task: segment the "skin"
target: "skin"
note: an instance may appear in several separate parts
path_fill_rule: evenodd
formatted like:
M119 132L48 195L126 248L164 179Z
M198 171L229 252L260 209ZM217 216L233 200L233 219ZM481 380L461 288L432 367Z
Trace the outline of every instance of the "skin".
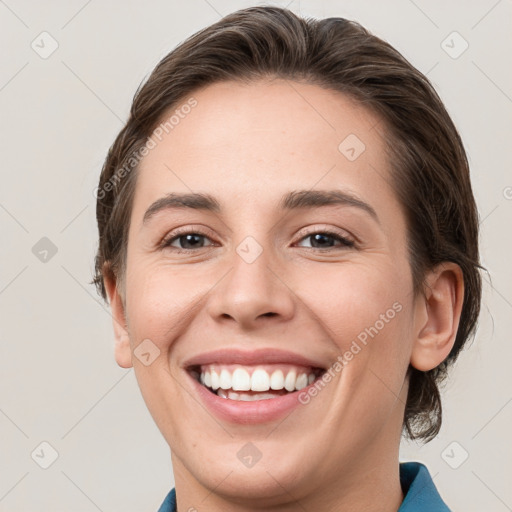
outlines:
M462 308L463 282L459 266L446 262L426 275L425 295L414 296L406 243L406 225L403 210L390 184L390 167L379 131L384 129L378 117L340 93L305 84L276 80L241 84L234 82L217 83L193 93L199 104L142 160L137 181L128 240L126 273L123 287L108 277L105 282L113 312L117 363L125 368L133 366L144 399L156 423L170 446L179 512L192 508L211 512L271 510L362 511L396 512L403 499L399 478L398 452L408 384L408 363L425 372L443 362L453 345ZM403 307L312 401L295 409L286 419L259 425L238 425L216 419L200 404L183 367L186 358L225 346L246 349L278 347L322 362L327 369L364 330L375 323L396 301ZM378 222L362 209L342 204L282 212L277 207L282 194L299 189L348 191L372 206L378 216ZM212 193L223 206L220 214L188 209L159 211L144 225L143 214L153 202L170 192L193 192ZM159 248L159 243L179 227L191 227L187 232L205 234L194 247L176 238L171 248ZM367 148L355 161L349 161L337 148L349 134L356 134ZM250 265L236 253L236 247L249 235L261 245L262 254ZM161 354L147 367L132 352L145 338L151 340ZM247 442L253 442L263 457L249 469L236 456ZM310 235L329 229L356 242L349 248L332 238L318 244ZM178 248L189 248L189 253L175 253Z

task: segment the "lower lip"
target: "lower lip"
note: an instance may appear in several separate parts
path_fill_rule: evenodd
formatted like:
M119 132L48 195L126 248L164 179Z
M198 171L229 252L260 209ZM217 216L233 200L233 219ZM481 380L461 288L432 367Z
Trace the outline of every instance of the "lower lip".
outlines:
M219 418L229 422L240 424L259 424L279 419L289 413L302 403L298 401L299 393L306 391L309 386L301 390L290 393L270 399L265 399L253 401L245 401L233 400L226 398L222 398L208 390L187 372L188 376L193 382L194 386L202 401L211 412Z

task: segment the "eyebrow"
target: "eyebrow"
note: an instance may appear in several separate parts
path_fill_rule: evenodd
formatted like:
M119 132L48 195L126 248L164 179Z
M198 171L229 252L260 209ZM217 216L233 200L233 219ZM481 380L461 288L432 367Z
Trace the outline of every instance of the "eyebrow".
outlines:
M289 192L282 197L278 205L281 210L289 210L336 205L350 206L358 208L369 214L376 222L380 224L378 216L374 208L370 205L351 193L339 190L299 190ZM221 206L218 200L214 197L205 193L170 193L152 203L145 213L143 219L143 224L145 224L157 213L163 210L184 209L192 209L217 213L221 213Z

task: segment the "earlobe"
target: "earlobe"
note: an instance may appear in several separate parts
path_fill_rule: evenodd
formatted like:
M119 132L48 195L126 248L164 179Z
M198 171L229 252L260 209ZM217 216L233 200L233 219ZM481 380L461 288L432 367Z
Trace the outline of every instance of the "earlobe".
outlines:
M116 335L115 346L115 358L118 365L123 368L130 368L133 366L132 359L132 355L128 333L125 331L118 339Z
M455 262L443 262L430 272L426 278L425 296L420 295L417 299L415 322L415 338L411 355L411 365L418 370L427 371L436 367L444 361L449 354L454 344L461 315L464 293L464 286L462 270Z
M112 317L115 340L115 347L114 351L117 364L123 368L129 368L133 366L132 361L132 354L126 320L125 310L122 298L119 292L115 278L114 279L108 271L103 273L104 277L104 282L110 304Z

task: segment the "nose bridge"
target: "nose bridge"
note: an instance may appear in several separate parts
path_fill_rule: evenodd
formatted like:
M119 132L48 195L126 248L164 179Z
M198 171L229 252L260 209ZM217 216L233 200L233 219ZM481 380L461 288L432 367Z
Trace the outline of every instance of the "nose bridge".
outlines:
M276 316L282 319L287 319L293 314L294 304L291 292L279 277L276 269L280 266L277 260L277 256L270 245L271 241L266 237L258 235L258 239L254 236L248 235L239 242L228 256L230 269L226 276L216 288L216 292L210 303L210 314L217 318L230 318L248 327L254 324L260 318L272 316Z

